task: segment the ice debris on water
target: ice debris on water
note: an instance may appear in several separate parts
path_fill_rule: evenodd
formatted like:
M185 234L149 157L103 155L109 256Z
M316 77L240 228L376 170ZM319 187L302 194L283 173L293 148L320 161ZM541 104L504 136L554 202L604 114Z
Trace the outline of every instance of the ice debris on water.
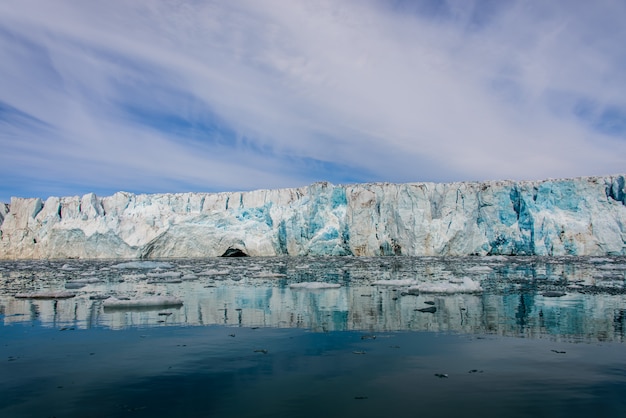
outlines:
M197 273L196 274L200 276L212 276L229 275L232 271L225 269L226 270L208 269L204 270Z
M334 289L339 288L342 286L339 284L320 282L303 282L299 283L295 283L288 286L292 289L305 289L309 290L328 289Z
M90 277L88 278L74 279L67 282L68 283L74 283L89 284L100 283L102 280L98 278L94 277Z
M269 272L261 272L259 273L254 275L255 278L283 278L288 276L286 274Z
M103 302L103 306L106 308L131 308L152 307L183 306L183 301L178 298L170 296L149 296L133 299L125 300L111 297Z
M147 261L133 261L131 262L126 262L113 265L111 268L122 269L154 269L158 268L165 269L173 268L174 267L171 263L167 262Z
M76 294L72 292L62 291L41 291L37 292L33 292L17 293L14 298L31 299L59 299L72 298L76 296Z
M147 277L152 278L177 278L181 277L182 273L180 272L149 272L151 273L147 273Z
M65 288L68 289L79 289L85 287L86 285L85 283L75 282L70 281L65 284Z
M467 269L466 268L466 272L471 273L488 273L494 270L491 267L487 266L474 266Z
M75 271L80 269L78 268L72 267L68 264L64 264L61 268L61 270L68 271Z
M407 279L393 279L389 280L378 280L373 282L372 284L376 286L396 286L400 287L405 286L413 286L417 284L417 280Z
M468 277L464 277L459 279L454 279L447 282L438 282L422 283L408 289L409 293L441 293L445 294L460 293L478 293L484 291L479 282L475 281Z

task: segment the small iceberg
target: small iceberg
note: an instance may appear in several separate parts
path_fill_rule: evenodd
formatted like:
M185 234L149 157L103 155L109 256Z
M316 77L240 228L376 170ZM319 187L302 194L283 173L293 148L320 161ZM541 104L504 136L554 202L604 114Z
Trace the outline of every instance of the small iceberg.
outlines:
M91 284L98 283L102 282L102 280L98 278L94 277L89 277L87 278L73 279L67 282L68 283L72 283Z
M147 273L147 277L152 278L165 278L163 279L170 278L178 278L182 276L181 272L150 272L151 273Z
M475 281L468 277L463 277L463 278L454 280L454 281L445 282L423 283L408 289L409 293L413 294L418 293L440 293L444 294L463 293L478 293L483 291L483 290L479 282Z
M228 275L232 272L231 271L227 269L222 270L212 269L208 269L197 273L196 274L200 276L211 276Z
M70 282L72 281L65 283L65 288L68 289L79 289L85 287L86 285L85 283L75 282Z
M110 295L99 294L96 294L94 295L89 296L90 301L91 300L103 300L107 299L111 297Z
M166 278L164 279L155 279L149 280L145 283L150 284L178 284L183 282L180 278Z
M488 273L493 271L493 269L491 267L487 266L474 266L467 269L466 268L466 272L471 273Z
M73 267L68 264L64 264L60 269L66 271L73 271L80 270L79 268Z
M270 272L261 272L253 276L255 278L283 278L288 276L286 274Z
M15 295L15 298L28 299L63 299L72 298L76 296L76 294L72 292L62 291L42 291L38 292L33 292L19 293Z
M320 289L334 289L342 287L340 284L327 283L321 282L302 282L298 283L290 284L288 288L295 289L317 290Z
M174 268L173 264L167 262L145 261L136 261L132 262L128 262L116 264L110 267L117 269L154 269L158 268L165 269Z
M417 284L418 283L414 280L410 279L395 279L390 280L378 280L373 282L372 284L376 286L399 286L397 287L406 286L413 286Z
M170 296L151 296L149 297L145 297L133 299L119 299L112 297L105 300L102 305L106 309L118 310L131 309L174 307L179 307L183 305L183 301L178 298Z

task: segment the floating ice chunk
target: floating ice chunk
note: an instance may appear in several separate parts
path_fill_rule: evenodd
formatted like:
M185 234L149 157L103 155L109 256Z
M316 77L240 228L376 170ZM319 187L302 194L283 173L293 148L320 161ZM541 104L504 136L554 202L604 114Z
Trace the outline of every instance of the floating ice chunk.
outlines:
M199 279L197 278L199 277L194 274L186 274L181 277L181 280L190 281L195 280Z
M62 291L41 291L37 292L33 292L19 293L15 295L16 298L39 299L60 299L71 298L76 296L76 294L72 292Z
M322 282L303 282L291 284L288 286L292 289L305 289L309 290L328 289L332 289L339 288L342 286L339 284L328 283Z
M209 269L197 273L195 274L202 276L210 276L223 275L227 275L231 273L230 270L226 270Z
M70 281L65 284L65 288L68 289L79 289L86 286L86 284L84 283L74 282Z
M87 284L100 283L101 281L101 279L94 277L90 277L88 278L74 279L67 282L68 283L76 283Z
M107 299L111 297L110 295L96 294L94 295L92 295L88 298L91 300L102 300Z
M445 282L423 283L413 287L409 288L409 293L445 293L449 294L454 293L473 293L482 292L483 290L479 282L475 281L468 277L464 277L453 281Z
M111 268L122 269L153 269L157 268L166 269L172 268L175 266L168 262L144 261L135 261L133 262L126 262L118 264L111 266Z
M466 268L466 272L471 273L487 273L493 271L493 270L491 267L487 266L474 266L467 269Z
M277 273L269 272L262 272L255 275L253 276L256 278L283 278L287 276L286 274Z
M183 305L183 301L178 298L170 296L148 296L150 297L145 297L127 300L114 298L112 297L103 301L103 308L116 309L138 308L153 307L174 307Z
M626 269L626 264L608 264L604 265L596 266L597 269L610 270L622 270Z
M410 279L396 279L394 280L378 280L373 282L372 284L378 286L412 286L416 285L417 281Z
M179 278L165 278L161 279L152 279L147 281L147 284L171 284L182 283L182 280Z
M144 274L123 274L121 277L122 279L127 280L138 280L145 279L147 276Z
M79 270L79 268L73 267L72 268L69 264L65 264L59 269L66 271L72 271Z
M160 273L147 273L148 278L177 278L181 277L182 273L180 272L166 272Z
M614 260L608 258L596 257L592 258L591 257L588 261L591 263L610 263Z
M500 255L496 255L498 256L487 256L483 257L485 260L490 261L507 261L509 258L506 256Z

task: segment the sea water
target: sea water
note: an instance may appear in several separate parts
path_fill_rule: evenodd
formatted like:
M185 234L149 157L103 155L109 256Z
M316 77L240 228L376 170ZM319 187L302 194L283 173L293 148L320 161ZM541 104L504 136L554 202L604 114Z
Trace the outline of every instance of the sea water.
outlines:
M0 416L5 417L212 417L425 416L538 417L626 416L626 349L624 345L626 302L626 259L622 257L583 258L497 257L440 258L379 257L280 257L276 258L228 258L121 262L104 260L20 261L0 263ZM106 307L111 299L134 301L130 307ZM180 300L182 305L158 306L158 298Z

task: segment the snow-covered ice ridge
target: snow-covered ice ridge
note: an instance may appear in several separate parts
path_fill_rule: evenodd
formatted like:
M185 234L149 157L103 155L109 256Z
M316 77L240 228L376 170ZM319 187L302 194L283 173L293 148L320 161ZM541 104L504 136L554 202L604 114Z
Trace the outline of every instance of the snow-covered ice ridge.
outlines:
M135 194L119 192L109 197L99 197L92 193L81 197L50 197L45 202L38 198L12 198L10 205L0 205L0 259L73 258L113 258L128 259L219 256L231 249L253 256L294 255L350 255L363 256L388 255L626 255L626 175L538 181L500 181L478 182L335 185L323 182L300 188L221 193Z

